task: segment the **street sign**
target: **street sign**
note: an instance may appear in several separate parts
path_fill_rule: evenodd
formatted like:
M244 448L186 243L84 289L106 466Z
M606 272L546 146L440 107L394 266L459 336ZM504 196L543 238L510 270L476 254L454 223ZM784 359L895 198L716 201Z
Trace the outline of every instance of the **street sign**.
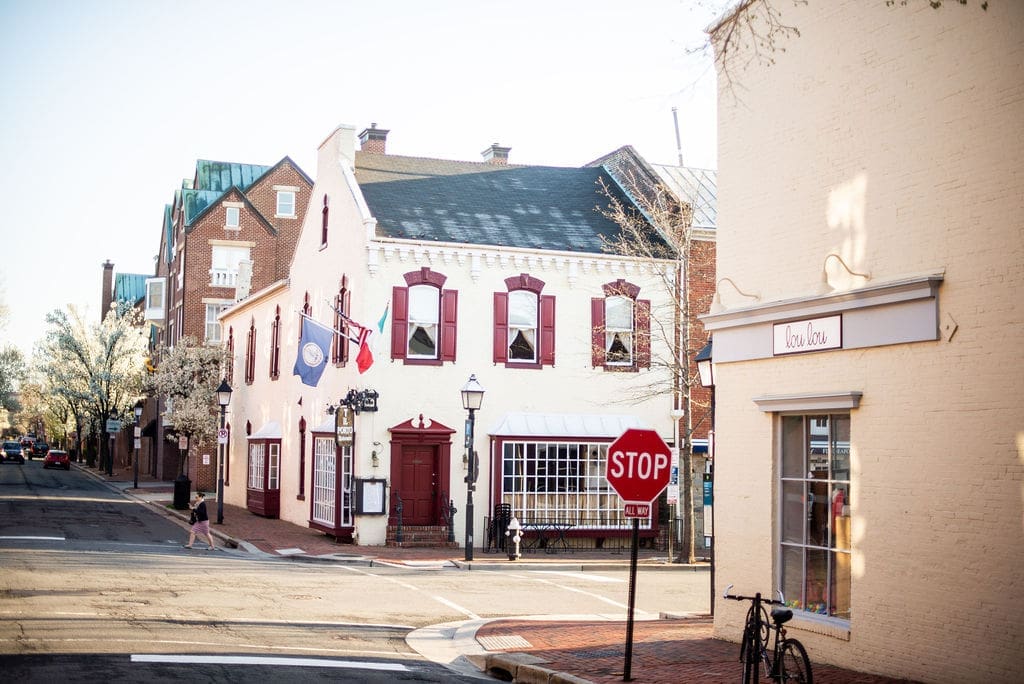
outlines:
M639 518L644 519L650 516L650 504L626 503L624 506L624 517L629 518Z
M108 419L106 422L106 432L111 433L118 433L121 429L121 421L114 419Z
M228 430L225 428L219 428L217 435L217 443L222 445L227 444L228 440Z
M626 503L639 504L649 504L657 498L668 484L671 474L670 449L661 437L653 430L630 428L609 445L606 473L606 479L609 484Z

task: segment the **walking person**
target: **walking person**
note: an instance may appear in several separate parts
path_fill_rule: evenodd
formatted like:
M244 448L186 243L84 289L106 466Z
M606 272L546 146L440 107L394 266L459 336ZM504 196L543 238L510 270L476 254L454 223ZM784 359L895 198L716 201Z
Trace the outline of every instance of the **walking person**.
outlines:
M215 546L210 528L204 493L200 491L196 491L195 500L190 506L192 513L191 517L192 525L190 531L189 540L185 547L191 549L197 535L205 536L208 542L209 546L208 550L213 550Z

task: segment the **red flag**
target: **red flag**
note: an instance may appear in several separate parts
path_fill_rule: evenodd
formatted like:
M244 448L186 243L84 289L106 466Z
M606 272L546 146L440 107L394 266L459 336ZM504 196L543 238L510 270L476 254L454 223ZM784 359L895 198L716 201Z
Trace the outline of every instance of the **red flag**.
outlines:
M356 362L359 373L361 374L371 367L374 361L373 355L368 342L368 338L372 332L368 329L362 328L359 333L358 339L359 351L356 358Z

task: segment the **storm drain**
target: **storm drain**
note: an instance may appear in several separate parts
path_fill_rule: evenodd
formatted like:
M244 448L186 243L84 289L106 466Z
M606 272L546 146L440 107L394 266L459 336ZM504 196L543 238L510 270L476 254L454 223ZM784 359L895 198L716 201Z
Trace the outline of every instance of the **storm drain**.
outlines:
M501 635L495 636L478 637L477 642L488 651L508 650L515 649L527 649L532 648L532 644L519 635Z

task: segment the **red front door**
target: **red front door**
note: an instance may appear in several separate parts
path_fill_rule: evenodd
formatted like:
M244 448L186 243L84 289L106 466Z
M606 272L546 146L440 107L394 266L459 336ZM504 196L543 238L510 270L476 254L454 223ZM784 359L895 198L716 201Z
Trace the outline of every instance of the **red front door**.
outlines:
M400 468L401 472L401 491L397 492L403 503L403 523L409 525L432 525L437 523L435 504L436 498L437 466L437 447L420 445L403 445Z

